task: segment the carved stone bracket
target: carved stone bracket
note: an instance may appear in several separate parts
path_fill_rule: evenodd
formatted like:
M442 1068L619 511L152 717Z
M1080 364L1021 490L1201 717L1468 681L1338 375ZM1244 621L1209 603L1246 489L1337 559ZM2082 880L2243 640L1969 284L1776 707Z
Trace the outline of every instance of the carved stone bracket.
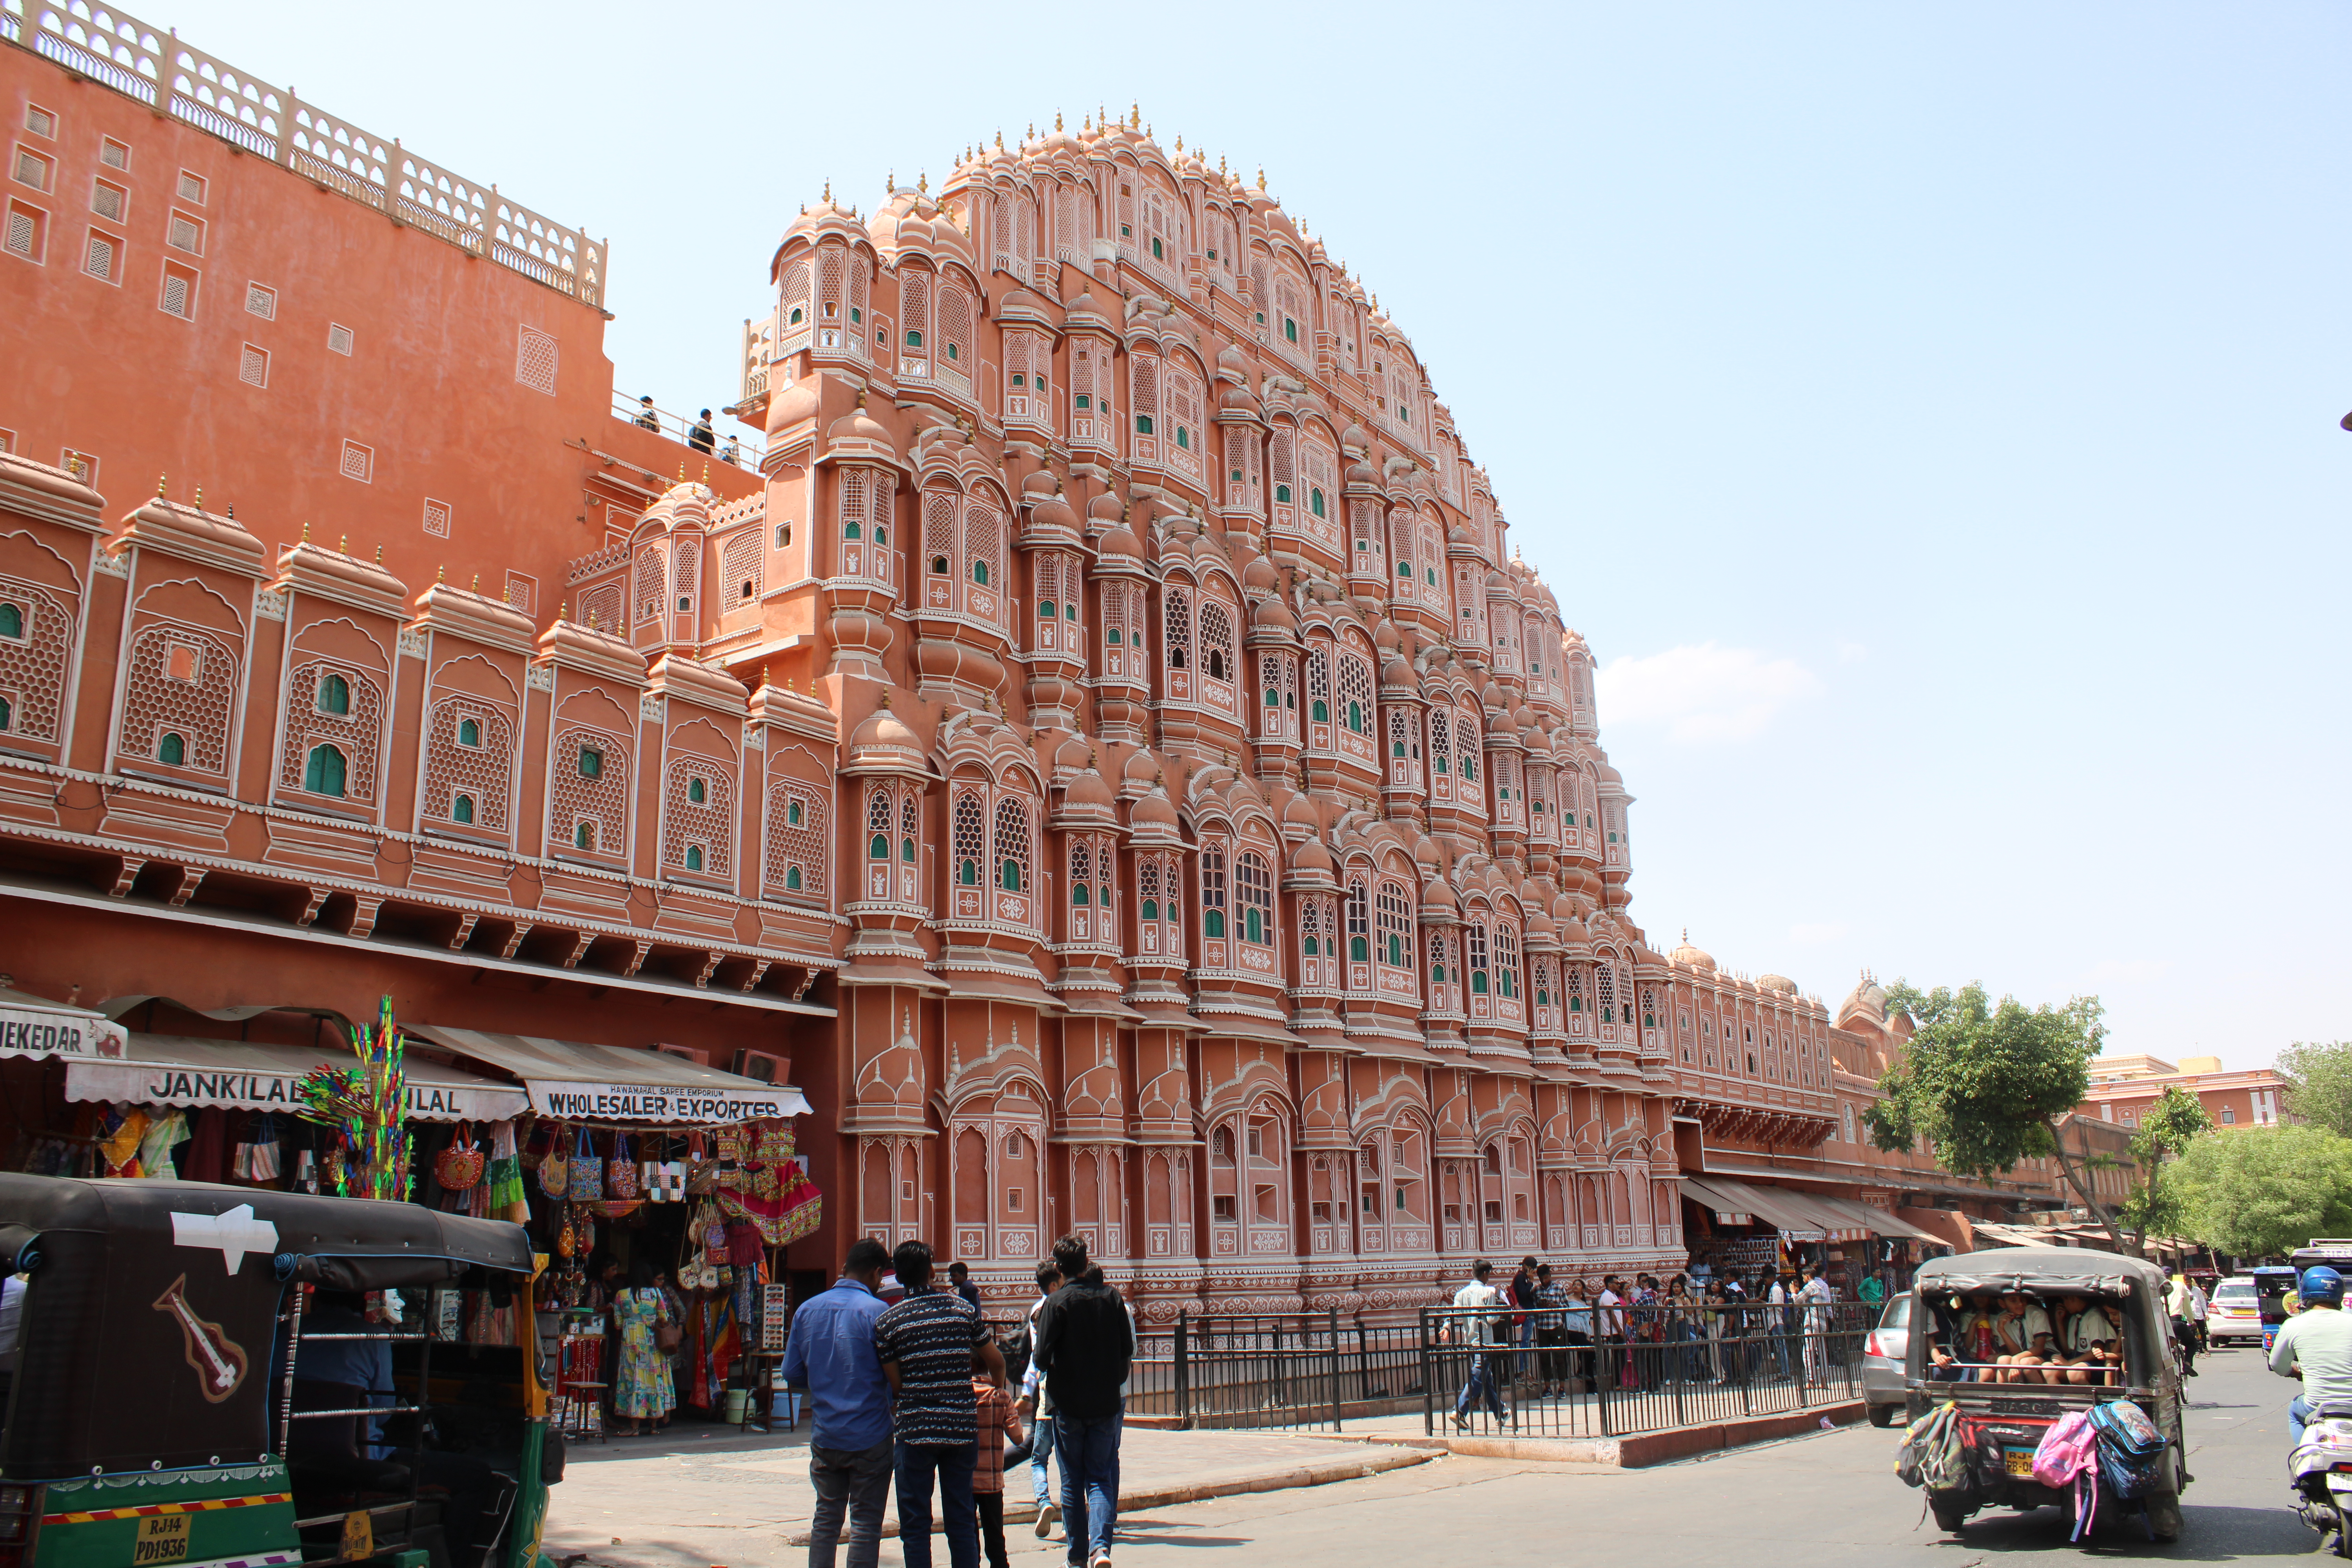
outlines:
M363 941L370 937L383 900L380 895L358 894L356 900L352 922L347 934Z
M772 961L764 958L755 961L752 970L740 986L741 991L747 993L755 990L771 967Z
M331 889L323 886L313 886L306 889L306 905L295 922L299 928L310 928L315 921L323 905L331 894Z
M147 862L144 858L124 856L121 860L115 881L109 890L109 896L119 899L126 897L140 871Z
M815 966L812 965L803 968L799 981L792 995L792 1001L798 1002L803 999L813 986L819 972Z
M694 985L698 989L707 988L711 976L726 955L722 952L712 951L706 953L706 961L695 979Z
M207 872L205 868L180 868L178 883L168 899L172 908L182 908L185 906L205 879Z
M639 973L653 944L649 939L635 939L630 960L620 973L625 977L633 977Z
M567 969L576 968L595 939L593 932L583 931L577 934L572 951L564 960L562 966Z
M478 911L469 910L463 913L457 928L448 943L449 949L454 952L462 949L469 939L478 921Z
M511 960L524 939L533 928L532 922L518 921L512 925L498 956L504 960Z

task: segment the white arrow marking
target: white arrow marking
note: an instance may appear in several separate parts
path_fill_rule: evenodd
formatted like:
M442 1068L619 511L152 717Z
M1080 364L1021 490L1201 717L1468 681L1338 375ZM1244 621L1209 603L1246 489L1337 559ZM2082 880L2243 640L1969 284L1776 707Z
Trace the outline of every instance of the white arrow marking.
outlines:
M242 1204L218 1215L174 1212L173 1217L175 1246L220 1250L228 1274L236 1274L247 1253L274 1254L278 1236L273 1222L257 1219L250 1204Z

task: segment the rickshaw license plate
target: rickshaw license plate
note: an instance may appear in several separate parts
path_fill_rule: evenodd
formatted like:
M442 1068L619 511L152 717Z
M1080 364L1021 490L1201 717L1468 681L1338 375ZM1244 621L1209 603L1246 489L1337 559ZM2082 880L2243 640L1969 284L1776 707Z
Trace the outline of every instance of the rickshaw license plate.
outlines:
M2010 1447L2003 1450L2005 1472L2010 1476L2027 1479L2032 1479L2034 1450L2022 1448Z
M185 1513L146 1517L140 1521L140 1531L134 1544L133 1568L146 1568L150 1565L184 1562L188 1554L190 1518Z

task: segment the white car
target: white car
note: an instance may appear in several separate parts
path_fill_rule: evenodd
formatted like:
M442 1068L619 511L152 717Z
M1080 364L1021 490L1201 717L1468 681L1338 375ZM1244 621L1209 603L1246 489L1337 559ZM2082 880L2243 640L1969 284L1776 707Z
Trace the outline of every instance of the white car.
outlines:
M2233 1341L2261 1344L2263 1335L2258 1294L2254 1281L2245 1278L2232 1278L2218 1281L2209 1299L2207 1335L2210 1343L2216 1346Z

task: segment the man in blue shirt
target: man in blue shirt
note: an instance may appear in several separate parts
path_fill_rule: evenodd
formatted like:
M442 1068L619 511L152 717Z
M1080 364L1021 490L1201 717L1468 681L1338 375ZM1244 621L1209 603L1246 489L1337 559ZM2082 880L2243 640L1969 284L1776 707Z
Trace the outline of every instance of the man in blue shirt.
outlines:
M810 1568L832 1568L845 1510L850 1525L849 1568L875 1568L878 1562L881 1525L893 1472L891 1388L880 1363L873 1327L886 1308L877 1289L890 1256L879 1241L867 1237L852 1244L840 1281L799 1306L792 1321L782 1371L787 1384L810 1390L814 1423L809 1448L811 1478L816 1499L810 1540Z

